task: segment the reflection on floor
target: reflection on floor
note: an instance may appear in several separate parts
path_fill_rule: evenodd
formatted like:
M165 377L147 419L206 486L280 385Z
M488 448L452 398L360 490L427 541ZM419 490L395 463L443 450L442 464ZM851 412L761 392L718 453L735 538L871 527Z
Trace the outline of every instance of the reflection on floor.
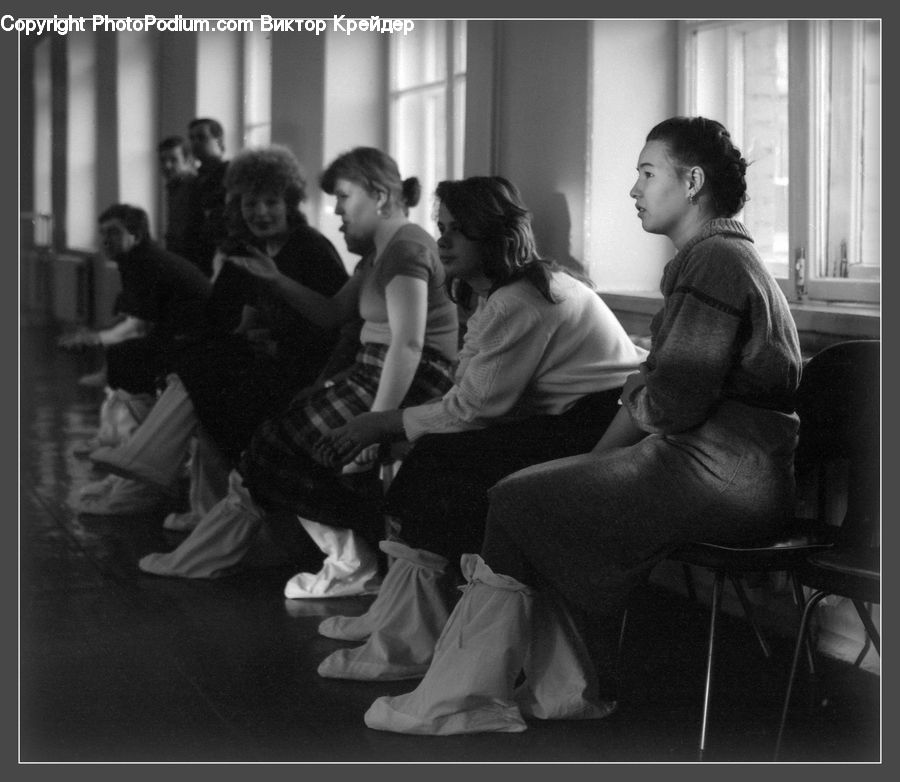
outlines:
M142 575L135 563L145 553L173 548L180 535L162 530L162 514L120 517L76 516L67 506L76 488L95 477L89 461L70 454L74 443L94 434L102 391L76 385L78 375L96 368L83 357L64 354L54 348L50 328L26 328L22 333L20 649L21 653L20 761L117 761L654 762L693 762L696 756L705 661L706 612L679 596L657 589L638 596L628 633L623 704L613 716L598 722L531 722L526 733L439 738L396 735L366 729L361 716L377 695L410 691L411 682L381 684L329 681L316 676L317 662L341 644L316 635L320 616L363 611L367 598L322 601L286 601L282 596L284 581L294 573L286 566L259 567L226 579L194 581ZM723 624L723 651L715 680L707 761L767 761L770 757L790 653L790 639L774 638L775 658L769 665L760 659L747 626L730 617ZM822 659L817 689L804 685L784 747L784 760L877 762L880 758L880 680L843 663Z

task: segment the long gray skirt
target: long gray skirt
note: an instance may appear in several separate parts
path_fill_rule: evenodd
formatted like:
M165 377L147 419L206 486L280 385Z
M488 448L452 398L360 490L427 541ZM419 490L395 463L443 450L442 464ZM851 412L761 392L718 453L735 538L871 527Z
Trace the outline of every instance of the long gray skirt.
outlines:
M799 421L797 417L726 401L706 423L689 432L672 435L650 435L637 444L598 455L579 455L528 467L500 481L491 489L484 557L488 563L510 561L509 543L516 547L522 562L573 604L591 613L616 614L639 578L681 543L698 539L734 544L779 530L794 511L793 453Z

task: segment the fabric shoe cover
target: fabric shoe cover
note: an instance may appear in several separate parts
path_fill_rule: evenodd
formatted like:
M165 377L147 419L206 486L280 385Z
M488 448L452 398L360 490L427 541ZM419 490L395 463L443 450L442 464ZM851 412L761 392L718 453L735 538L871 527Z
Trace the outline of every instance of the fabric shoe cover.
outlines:
M190 509L185 512L169 514L163 521L163 528L176 531L189 531L195 528L201 519L227 494L229 470L225 466L224 462L207 437L200 435L192 441L189 462L189 499Z
M151 394L131 394L121 389L114 390L106 386L105 397L100 410L100 423L96 437L97 447L107 446L115 447L127 442L148 416L156 401L155 396Z
M367 726L374 729L404 733L438 735L484 732L522 732L527 726L514 699L514 683L521 671L528 644L532 598L530 589L513 578L494 573L478 555L465 554L461 559L462 570L469 582L461 599L454 609L435 647L433 660L423 680L414 691L403 695L378 697L363 717Z
M186 389L177 375L169 375L167 388L157 401L144 422L125 444L115 448L103 447L90 454L91 461L113 473L170 489L179 478L196 425L194 408Z
M228 494L207 513L187 538L173 552L149 554L139 560L139 568L143 571L159 575L192 578L214 578L224 575L245 557L261 524L262 515L249 496L237 471L231 471Z
M155 401L154 395L146 394L133 395L120 389L116 391L108 387L105 390L105 399L101 406L99 416L100 422L97 432L93 437L75 444L71 452L76 456L85 457L103 446L116 447L127 441L147 416Z
M516 691L515 696L523 714L543 719L599 719L607 716L616 709L616 701L603 701L599 698L596 674L589 654L570 614L562 602L544 592L535 596L532 618L531 643L524 662L525 681Z
M284 596L291 599L310 599L372 594L378 591L379 582L377 557L365 542L352 529L331 527L298 516L301 524L326 557L321 570L316 574L301 572L285 583Z
M73 510L77 513L96 515L126 515L153 512L169 501L167 496L156 487L144 483L113 475L104 486L102 481L87 485L73 506ZM85 489L98 488L102 493L85 494Z
M448 613L437 582L445 571L447 560L441 556L424 550L411 548L397 541L382 540L378 546L391 563L375 600L364 614L357 616L331 616L320 622L318 630L321 635L337 640L360 641L369 637L374 629L385 624L389 617L396 612L410 610L415 604L416 610L423 609L425 614L435 611L444 613L439 630L444 626Z
M337 650L322 661L318 668L319 675L328 678L367 680L395 680L422 677L428 669L437 640L449 616L440 578L448 561L444 557L426 551L413 549L393 541L381 541L381 550L395 558L376 599L367 613L360 617L331 617L320 624L320 633L327 636L330 632L350 634L371 628L371 633L365 644L357 648Z

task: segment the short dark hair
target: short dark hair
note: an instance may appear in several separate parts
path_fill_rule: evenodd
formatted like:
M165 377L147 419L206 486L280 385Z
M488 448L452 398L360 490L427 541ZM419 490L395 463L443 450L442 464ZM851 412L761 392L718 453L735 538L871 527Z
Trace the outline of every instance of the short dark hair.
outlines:
M189 130L200 125L206 125L208 128L210 133L214 138L218 139L224 143L224 130L220 122L211 118L196 118L191 120L188 126Z
M179 135L165 137L157 146L157 152L160 153L172 149L180 148L185 159L191 155L190 146L186 139Z
M748 164L733 141L727 129L718 121L698 116L694 117L676 116L660 122L648 134L646 141L661 141L666 144L672 157L677 164L688 168L698 166L703 169L706 180L704 189L708 188L713 210L717 216L732 217L739 212L748 199L745 175Z
M113 220L120 220L128 232L136 237L139 245L150 238L149 221L146 210L127 204L120 203L111 205L98 216L98 224Z

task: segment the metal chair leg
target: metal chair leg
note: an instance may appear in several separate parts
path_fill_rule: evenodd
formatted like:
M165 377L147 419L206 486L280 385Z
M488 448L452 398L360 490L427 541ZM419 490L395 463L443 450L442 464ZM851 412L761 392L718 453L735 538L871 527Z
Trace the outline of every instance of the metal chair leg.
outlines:
M771 659L771 652L768 644L763 636L757 623L751 605L744 589L738 577L730 575L729 578L735 591L739 598L745 615L754 633L761 648L763 654L767 659Z
M798 613L802 620L802 616L806 599L803 593L803 588L798 575L795 571L791 571L791 579L795 603L797 607ZM806 634L804 640L807 661L809 672L811 676L815 675L815 666L811 643L808 634Z
M708 719L714 660L715 635L717 621L725 575L721 572L716 572L713 587L709 638L705 686L700 740L698 756L698 760L703 761L706 745Z
M853 600L853 603L865 627L868 638L870 638L880 656L880 635L872 620L869 608L863 601Z
M777 761L779 755L791 697L800 655L807 637L809 621L815 607L828 593L823 591L819 591L811 595L804 608L801 620L789 675L787 688L772 761Z

